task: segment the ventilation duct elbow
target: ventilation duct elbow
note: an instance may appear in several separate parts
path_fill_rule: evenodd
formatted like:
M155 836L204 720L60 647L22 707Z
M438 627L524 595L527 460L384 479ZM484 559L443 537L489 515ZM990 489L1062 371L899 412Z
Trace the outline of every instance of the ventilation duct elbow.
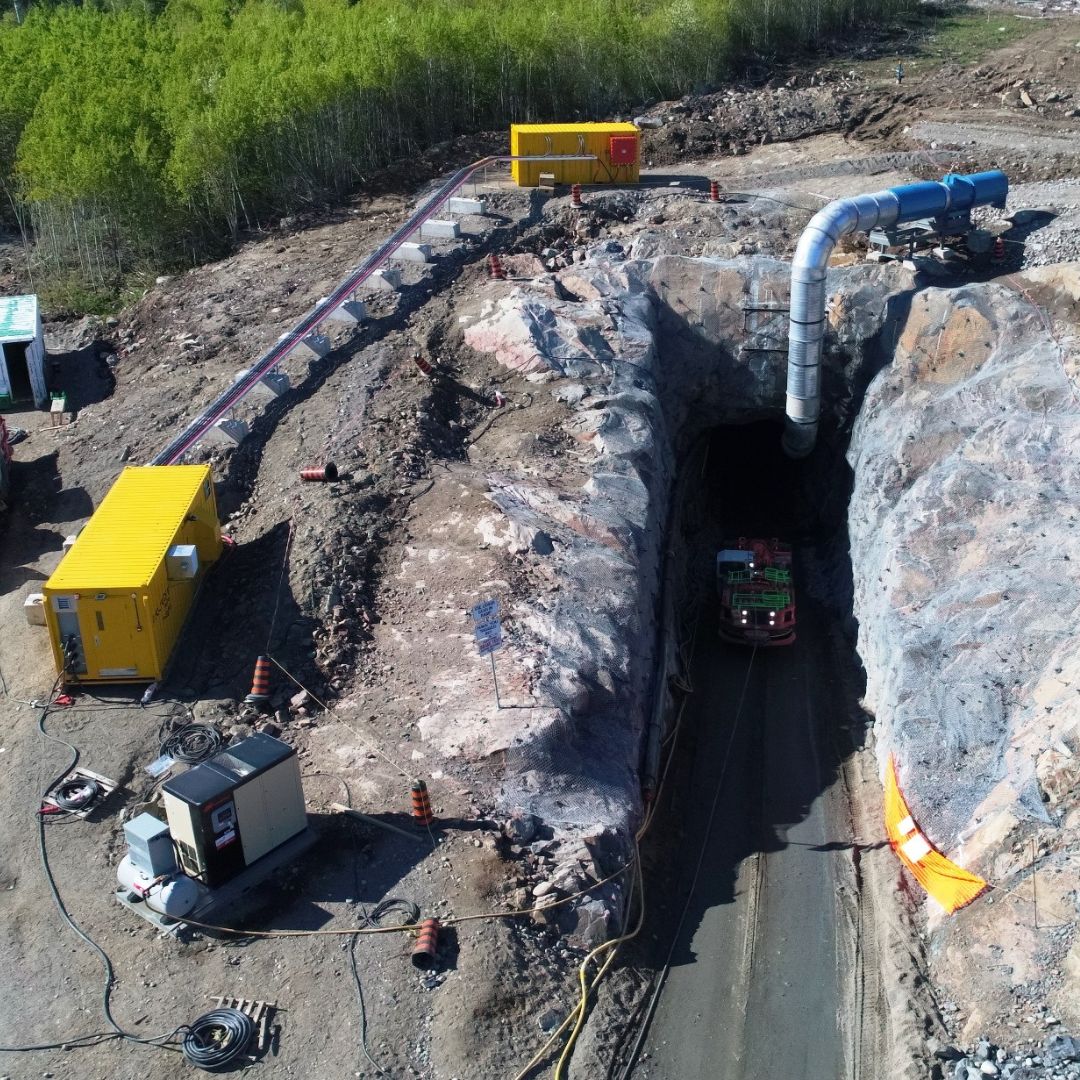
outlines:
M950 174L940 182L922 182L832 202L814 215L800 238L792 264L786 414L783 444L786 454L797 459L810 453L815 444L820 413L820 361L825 329L827 263L836 244L843 236L927 218L945 218L968 212L977 205L1004 206L1008 191L1008 179L1000 170L966 176Z

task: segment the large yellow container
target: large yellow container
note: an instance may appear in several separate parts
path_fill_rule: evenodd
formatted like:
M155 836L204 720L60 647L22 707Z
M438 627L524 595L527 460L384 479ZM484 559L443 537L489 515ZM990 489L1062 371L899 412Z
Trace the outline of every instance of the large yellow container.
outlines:
M512 161L512 177L519 186L534 187L540 185L540 173L552 173L559 184L625 184L638 182L640 170L640 131L633 123L572 123L568 124L516 124L511 126L511 156L525 156L592 155L596 160Z
M207 567L221 555L221 537L210 467L196 466L126 467L44 587L46 619L57 669L68 682L135 682L161 679Z

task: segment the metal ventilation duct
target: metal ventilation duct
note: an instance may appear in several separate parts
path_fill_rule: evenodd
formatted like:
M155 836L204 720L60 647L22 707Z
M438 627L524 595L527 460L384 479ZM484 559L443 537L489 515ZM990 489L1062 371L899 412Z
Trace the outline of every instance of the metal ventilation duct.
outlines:
M965 213L976 206L989 205L1004 207L1009 184L1005 173L997 170L965 176L950 173L940 182L920 182L829 203L813 217L800 238L792 264L786 418L783 444L786 454L797 459L808 455L815 445L820 411L820 359L825 327L826 278L828 260L838 240L845 235L948 214Z

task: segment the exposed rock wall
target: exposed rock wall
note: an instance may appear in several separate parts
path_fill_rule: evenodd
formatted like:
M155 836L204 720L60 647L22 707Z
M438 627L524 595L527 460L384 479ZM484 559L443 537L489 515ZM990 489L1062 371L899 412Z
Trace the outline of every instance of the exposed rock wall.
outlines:
M608 241L594 249L585 263L516 287L490 302L464 333L466 343L519 372L573 409L563 426L586 475L585 483L537 481L524 461L516 473L489 476L490 498L526 547L538 535L554 542L545 573L560 584L557 592L538 590L514 612L522 645L542 656L541 698L560 712L555 723L530 726L508 752L503 794L504 809L519 807L562 829L610 830L627 839L640 815L639 766L653 691L661 559L676 463L699 435L719 425L782 415L786 374L787 264L768 259L712 260L663 255L654 261L627 259L620 245ZM890 295L908 279L903 272L862 265L838 271L837 303L848 296L851 316L844 325L845 345L829 358L835 386L847 387L851 353L861 364L866 341L880 333Z
M879 745L899 755L907 793L942 845L951 847L987 813L986 799L1045 822L1051 820L1032 771L1031 750L1025 732L1073 729L1079 716L1066 667L1075 662L1074 623L1080 596L1080 540L1075 496L1080 489L1080 415L1058 346L1048 339L1038 312L1019 293L997 284L930 290L917 295L898 341L894 363L874 381L854 431L849 457L856 478L850 513L851 544L856 571L855 613L860 623L859 650L868 673L867 702L879 717Z
M965 1035L990 1029L1008 1038L1003 1017L1028 1023L1054 1009L1049 1024L1080 1022L1080 946L1074 943L1080 875L1071 854L1080 840L1080 765L1080 659L1075 626L1080 603L1080 418L1075 341L1065 321L1051 322L1047 306L1067 313L1079 278L1075 269L1056 270L1049 290L1028 278L917 294L899 332L895 360L871 385L848 454L856 478L849 514L859 651L867 671L866 705L875 713L878 756L895 751L906 796L932 841L991 881L996 891L954 918L941 921L931 909L931 960L938 991L952 999L953 1019Z

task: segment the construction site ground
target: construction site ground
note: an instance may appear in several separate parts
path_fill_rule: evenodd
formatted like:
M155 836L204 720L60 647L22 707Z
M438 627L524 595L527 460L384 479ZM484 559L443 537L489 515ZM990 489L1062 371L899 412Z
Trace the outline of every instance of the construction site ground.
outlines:
M407 267L402 291L369 295L367 324L337 330L329 356L290 368L294 391L251 415L252 432L234 452L214 451L221 517L236 546L210 576L167 679L145 707L134 690L90 690L47 716L47 731L78 746L82 763L123 786L99 817L46 825L49 860L67 911L107 951L115 971L111 1006L120 1025L144 1038L167 1032L213 1007L212 995L275 1001L280 1034L258 1067L266 1077L514 1077L576 1002L581 953L539 912L521 917L550 864L541 844L515 845L499 831L493 796L519 715L495 708L487 660L474 655L468 608L486 595L556 587L532 554L492 538L485 474L521 470L571 487L583 478L561 424L568 411L549 391L463 346L463 327L514 283L489 280L485 255L500 252L513 278L542 276L544 264L608 237L629 247L642 231L659 229L689 255L763 252L787 258L810 211L831 199L947 172L1002 166L1012 177L1012 206L1053 207L1054 217L1021 251L1009 252L1006 269L1080 259L1080 21L1067 17L1033 21L1011 45L963 66L912 62L898 87L886 58L854 55L646 110L663 124L645 132L646 187L580 225L562 193L521 192L493 174L478 185L490 216L465 221L464 237L423 270ZM289 220L245 242L232 257L161 281L113 321L55 319L46 330L76 421L53 429L44 413L14 411L7 420L30 434L18 444L11 505L0 523L0 800L0 1045L61 1041L102 1030L102 963L59 919L41 867L35 818L40 792L68 752L38 734L39 703L49 699L55 676L44 630L26 626L21 606L58 564L63 538L83 524L125 463L142 463L398 225L430 178L506 144L501 133L446 144L416 167L394 169L350 204ZM275 657L273 705L285 738L298 748L317 846L269 890L248 929L325 931L307 936L162 935L114 903L115 869L124 853L121 817L148 798L161 730L181 718L246 735L240 705L261 652ZM109 1040L91 1048L0 1055L0 1076L174 1077L192 1073L177 1053ZM652 984L658 957L638 948L622 963L574 1062L573 1076L602 1077ZM412 967L409 934L366 935L355 944L363 1004L351 971L349 935L385 897L405 897L438 918L490 915L446 927L433 973ZM829 793L849 831L809 836L806 843L881 844L869 751L852 749L846 790ZM898 945L908 914L886 869L860 879L892 933L891 971L915 1000L923 993L918 944ZM458 732L440 731L430 705L448 679L484 688L473 723ZM882 990L845 1003L844 1031L881 1032L883 1003L901 991ZM426 777L441 826L416 831L406 815L413 776ZM887 1065L875 1037L849 1053L867 1078ZM298 472L332 458L345 476L338 484L303 484ZM528 698L528 674L514 667L499 684L504 703ZM411 840L335 812L340 802L410 831ZM731 195L716 214L695 194L711 178ZM1 270L6 293L26 288L13 247ZM765 230L763 204L737 193L761 194L791 211ZM921 1020L907 1034L943 1041L950 1032ZM437 367L431 379L412 360L417 352Z

